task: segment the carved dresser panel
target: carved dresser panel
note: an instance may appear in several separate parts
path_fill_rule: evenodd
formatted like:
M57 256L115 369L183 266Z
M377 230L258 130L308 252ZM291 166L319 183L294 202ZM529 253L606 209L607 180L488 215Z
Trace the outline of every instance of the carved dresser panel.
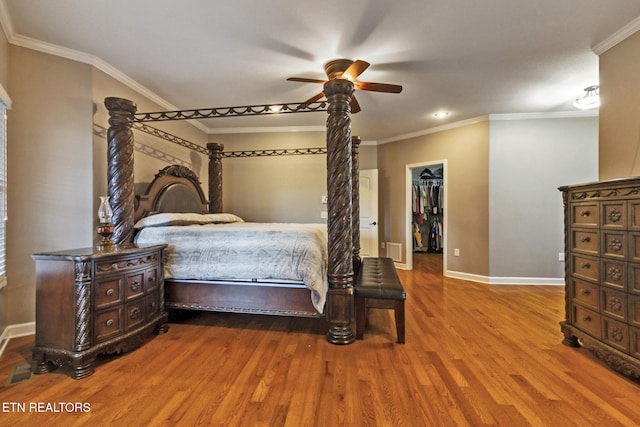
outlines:
M566 320L561 323L565 345L583 346L614 369L628 376L640 378L640 178L629 178L586 184L560 187L563 196L565 233L565 304Z
M67 364L71 366L73 378L78 379L91 375L96 355L102 353L118 353L133 349L155 334L167 332L167 315L164 308L163 258L165 245L142 248L131 246L122 247L116 246L114 250L100 251L91 248L38 254L32 255L36 262L36 341L33 350L33 372L44 373L58 366Z

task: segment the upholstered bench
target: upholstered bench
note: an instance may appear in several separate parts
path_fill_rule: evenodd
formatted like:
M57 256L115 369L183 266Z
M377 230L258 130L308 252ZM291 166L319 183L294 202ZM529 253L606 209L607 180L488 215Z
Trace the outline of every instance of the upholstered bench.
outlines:
M356 323L356 339L363 339L367 315L367 308L373 308L394 309L397 335L397 343L405 343L405 320L404 305L406 298L406 293L398 277L393 260L389 258L365 257L362 261L359 274L356 279L354 288Z

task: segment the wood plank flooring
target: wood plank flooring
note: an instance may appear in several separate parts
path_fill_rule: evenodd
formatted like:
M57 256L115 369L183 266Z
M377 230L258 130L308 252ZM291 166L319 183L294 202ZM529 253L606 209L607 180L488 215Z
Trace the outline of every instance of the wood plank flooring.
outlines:
M486 426L640 426L640 385L611 371L584 350L563 346L558 322L563 319L564 289L557 286L490 286L442 277L440 255L416 255L414 271L398 271L408 293L406 305L406 345L396 344L392 310L371 310L364 340L345 346L334 346L325 341L325 326L322 320L211 313L200 313L170 325L169 333L157 337L130 354L101 358L94 375L80 381L69 378L63 369L9 386L0 387L0 425L79 426L83 425L110 426L136 425L157 426ZM11 340L0 361L0 385L5 383L13 366L30 363L32 336ZM58 402L84 403L89 412L69 412ZM29 412L31 404L42 405L40 412Z

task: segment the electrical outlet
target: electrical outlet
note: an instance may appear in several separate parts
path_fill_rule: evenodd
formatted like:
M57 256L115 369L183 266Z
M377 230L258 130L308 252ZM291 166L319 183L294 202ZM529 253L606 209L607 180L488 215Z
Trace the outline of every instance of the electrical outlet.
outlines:
M325 195L321 197L321 203L323 204L327 204L328 202L328 196Z
M454 251L454 256L460 256L460 252L459 248L455 248Z
M558 255L558 261L562 262L565 261L565 256L564 252L560 252Z
M386 247L386 246L385 242L382 242L380 243L381 249L385 249Z
M326 219L328 218L328 214L327 211L321 211L320 214L320 218L322 219Z

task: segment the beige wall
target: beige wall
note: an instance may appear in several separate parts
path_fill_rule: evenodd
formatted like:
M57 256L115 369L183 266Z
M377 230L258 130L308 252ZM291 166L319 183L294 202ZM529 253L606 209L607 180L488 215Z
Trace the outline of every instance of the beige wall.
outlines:
M607 179L634 176L640 175L640 31L600 55L600 88L601 100L599 128L599 179L603 180Z
M90 66L11 45L10 51L8 90L13 101L13 107L8 116L8 203L7 264L9 301L7 315L11 325L34 320L35 297L35 265L30 256L36 252L90 246L93 240L92 225L93 212L92 195L93 170L92 166L91 119L92 110Z
M489 127L487 121L476 124L414 138L404 141L388 143L378 147L380 225L381 241L402 243L403 251L403 262L407 262L405 255L405 238L407 226L406 213L408 203L405 172L407 165L443 160L447 160L447 192L448 196L447 211L448 225L447 248L448 270L488 276L489 272L488 198L489 184ZM453 257L453 248L459 248L461 256Z
M326 211L326 206L321 203L322 196L326 194L326 155L322 154L307 155L229 158L223 159L223 206L225 211L235 213L248 221L263 222L292 222L323 223L327 221L321 218L321 211ZM326 147L326 132L279 132L277 133L251 133L210 135L210 142L223 143L226 151L243 151L277 149L316 148ZM360 169L375 169L377 165L377 147L370 145L362 145L360 149Z

